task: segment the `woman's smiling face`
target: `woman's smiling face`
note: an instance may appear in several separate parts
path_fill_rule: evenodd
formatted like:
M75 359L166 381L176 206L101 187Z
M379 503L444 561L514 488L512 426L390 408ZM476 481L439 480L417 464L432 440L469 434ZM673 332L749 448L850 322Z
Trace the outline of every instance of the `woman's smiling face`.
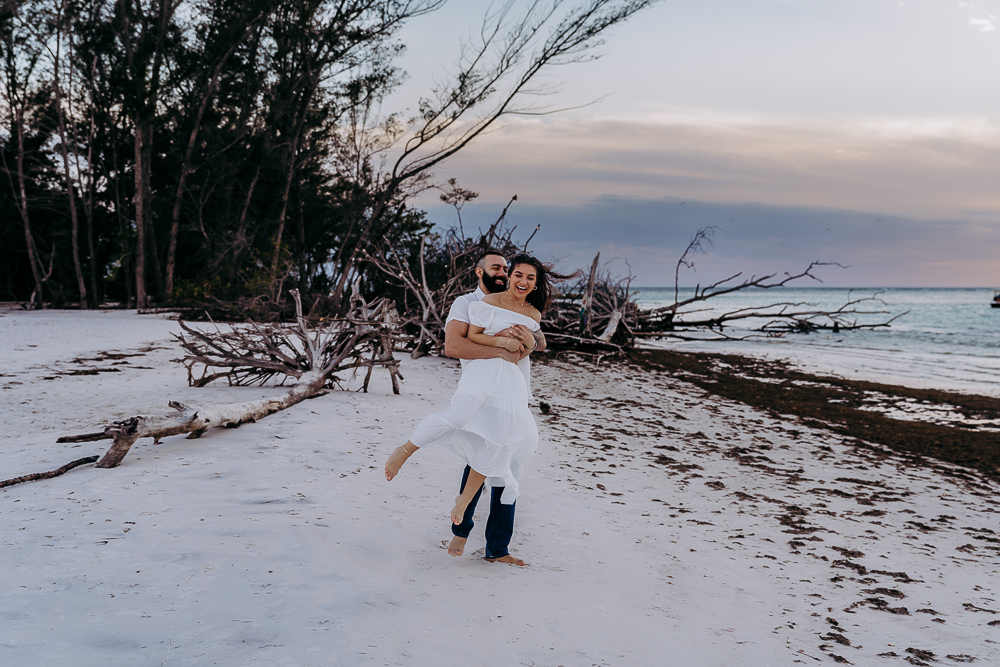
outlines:
M531 264L518 264L513 267L509 274L509 288L512 294L521 299L525 298L535 287L537 279L537 271Z

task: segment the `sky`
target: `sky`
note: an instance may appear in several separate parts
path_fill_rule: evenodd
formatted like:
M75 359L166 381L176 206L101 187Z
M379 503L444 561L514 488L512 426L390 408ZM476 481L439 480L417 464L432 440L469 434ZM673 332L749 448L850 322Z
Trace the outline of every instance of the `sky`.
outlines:
M718 226L714 245L681 280L682 285L703 284L742 270L746 276L799 271L814 260L840 263L818 274L827 286L1000 287L1000 79L1000 0L961 2L950 0L664 0L608 33L599 60L560 67L541 82L557 90L540 102L566 111L544 116L507 117L500 128L461 152L434 173L439 182L452 177L481 196L461 211L466 230L491 223L514 193L519 197L507 216L522 241L541 224L528 249L565 270L589 265L597 251L612 272L634 274L637 286L672 286L676 260L699 227ZM402 35L408 47L401 64L410 77L390 102L413 109L419 97L454 66L460 41L476 31L490 2L454 0L436 13L414 20ZM438 225L451 226L456 217L431 191L418 202Z

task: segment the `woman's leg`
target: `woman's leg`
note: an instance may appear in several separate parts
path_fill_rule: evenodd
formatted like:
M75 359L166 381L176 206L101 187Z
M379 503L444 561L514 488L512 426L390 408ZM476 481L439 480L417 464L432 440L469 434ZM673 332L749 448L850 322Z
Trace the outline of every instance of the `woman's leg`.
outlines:
M451 529L453 536L448 545L448 553L453 556L462 556L469 536L475 524L473 519L477 502L480 496L478 494L473 497L471 502L465 509L463 520L460 524L452 524ZM471 466L465 465L460 485L460 493L464 490L466 482L471 471Z
M409 441L403 445L396 448L390 456L385 465L385 474L387 481L391 481L398 473L401 467L406 461L419 447Z
M386 478L389 482L397 475L403 464L420 447L433 444L442 440L457 428L437 414L432 414L421 421L411 435L410 439L403 445L395 449L385 464L385 472Z
M451 513L451 519L453 524L461 524L464 518L465 510L482 487L487 477L470 468L470 471L461 495L456 498L456 504Z

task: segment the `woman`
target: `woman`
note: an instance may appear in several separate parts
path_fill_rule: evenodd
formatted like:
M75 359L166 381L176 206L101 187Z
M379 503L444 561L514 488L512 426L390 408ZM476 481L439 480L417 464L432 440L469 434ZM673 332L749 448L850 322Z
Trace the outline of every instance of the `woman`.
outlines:
M439 444L453 451L469 465L471 470L467 481L451 512L452 523L460 524L467 507L484 482L489 481L490 486L504 486L501 503L512 504L519 494L518 478L525 458L535 450L538 439L537 428L528 407L530 395L530 363L528 356L536 345L532 332L538 330L541 317L551 298L550 277L564 277L551 273L539 260L522 253L511 260L507 291L486 295L481 301L470 304L468 340L480 344L521 351L520 362L514 364L501 358L467 360L449 411L429 416L418 425L408 442L394 450L385 466L386 479L391 481L408 458L420 447ZM511 336L495 335L506 330L515 334Z

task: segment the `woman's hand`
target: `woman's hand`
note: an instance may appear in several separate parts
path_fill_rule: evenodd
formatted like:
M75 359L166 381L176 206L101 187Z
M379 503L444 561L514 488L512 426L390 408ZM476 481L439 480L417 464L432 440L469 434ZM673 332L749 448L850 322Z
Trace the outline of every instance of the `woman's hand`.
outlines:
M523 325L514 325L501 331L494 335L494 346L498 347L504 350L503 358L507 358L507 352L516 352L513 359L508 359L515 363L529 355L537 346L537 341L529 328Z
M536 341L533 334L529 328L523 325L517 324L509 328L513 336L520 342L524 350L529 353L535 349L536 345Z

